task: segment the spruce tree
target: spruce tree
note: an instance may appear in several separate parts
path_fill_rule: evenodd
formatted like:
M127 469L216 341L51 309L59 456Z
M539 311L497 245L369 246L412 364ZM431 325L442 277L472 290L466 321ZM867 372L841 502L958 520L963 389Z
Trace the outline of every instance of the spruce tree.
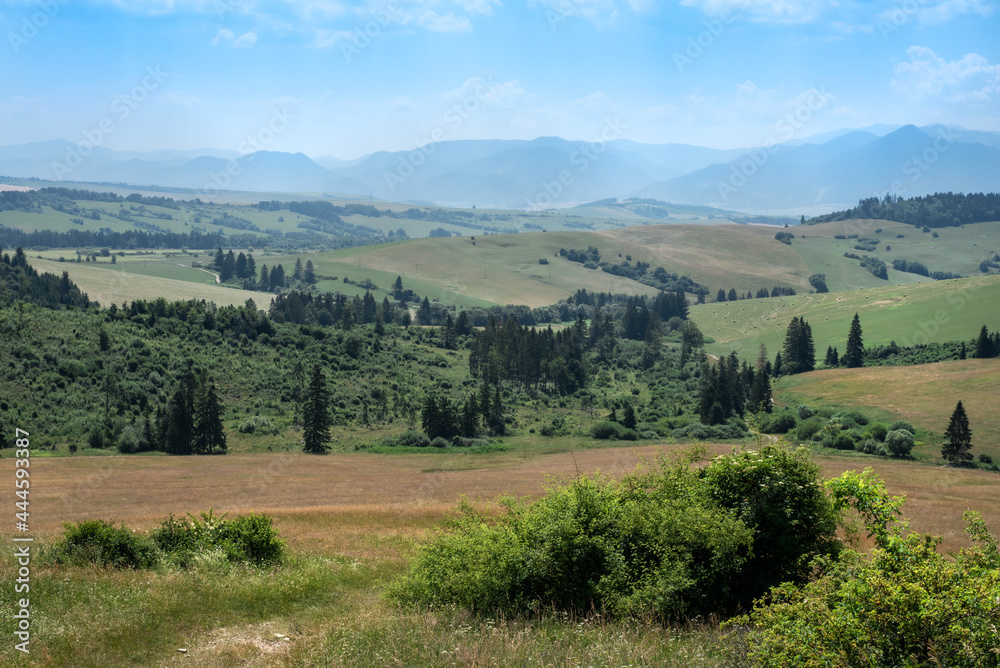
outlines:
M226 438L221 419L223 410L218 398L214 381L210 380L203 380L196 405L194 429L192 446L194 453L213 454L217 449L224 454L227 450Z
M972 434L967 414L961 401L959 401L950 419L949 424L945 432L946 442L942 447L942 457L952 464L964 464L972 460L972 456L970 452Z
M756 367L751 388L749 402L749 409L753 412L763 409L767 413L772 413L772 392L767 367L768 360L766 347L762 342L756 363Z
M631 404L626 405L624 416L622 420L622 426L629 429L635 429L637 425L637 420L634 408Z
M322 453L329 449L331 419L329 411L329 396L326 379L319 364L315 364L313 370L308 388L304 412L304 444L303 451L311 453Z
M863 366L864 348L863 349L862 331L858 314L856 313L851 324L845 351L841 361L848 368L858 368Z
M305 266L303 277L304 282L308 284L314 284L317 280L314 266L312 260L308 260Z
M982 359L995 357L996 353L986 325L983 325L976 342L976 358Z

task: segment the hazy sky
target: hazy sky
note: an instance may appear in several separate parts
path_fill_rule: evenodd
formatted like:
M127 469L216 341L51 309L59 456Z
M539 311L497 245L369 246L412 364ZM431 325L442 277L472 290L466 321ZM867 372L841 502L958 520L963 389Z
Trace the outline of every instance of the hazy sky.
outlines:
M648 0L319 0L303 2L267 0L0 0L0 146L52 139L91 140L113 149L214 148L242 151L258 148L351 158L373 151L411 149L432 139L529 138L551 135L587 140L617 137L653 143L678 142L721 147L741 147L878 123L953 123L974 129L1000 130L1000 11L991 0L682 0L673 3Z

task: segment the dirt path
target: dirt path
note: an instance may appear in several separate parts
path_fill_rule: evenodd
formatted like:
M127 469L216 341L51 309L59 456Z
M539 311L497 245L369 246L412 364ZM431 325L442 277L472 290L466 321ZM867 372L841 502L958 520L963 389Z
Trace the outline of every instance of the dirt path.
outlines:
M218 285L221 283L219 274L212 272L202 268L192 267L191 268L208 273L215 277L215 281ZM178 266L187 266L189 265L184 265L178 262Z

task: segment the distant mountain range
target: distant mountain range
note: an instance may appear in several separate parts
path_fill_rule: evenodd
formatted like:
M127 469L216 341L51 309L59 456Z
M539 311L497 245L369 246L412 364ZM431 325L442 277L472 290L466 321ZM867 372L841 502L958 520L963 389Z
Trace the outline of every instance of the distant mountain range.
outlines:
M184 188L211 195L221 190L316 193L446 205L530 209L592 201L610 197L645 197L681 204L705 205L752 212L851 206L861 198L891 192L908 197L942 191L965 192L1000 191L1000 134L939 125L923 126L883 126L843 130L762 148L722 150L683 144L652 145L617 138L602 145L545 136L534 140L470 140L433 143L411 151L379 152L352 161L268 151L246 154L215 150L133 152L84 147L64 140L0 147L0 175L23 178Z

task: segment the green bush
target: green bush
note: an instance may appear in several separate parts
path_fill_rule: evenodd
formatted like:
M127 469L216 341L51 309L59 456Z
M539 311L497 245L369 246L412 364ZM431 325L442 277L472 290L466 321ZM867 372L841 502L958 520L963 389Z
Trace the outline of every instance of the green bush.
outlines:
M883 485L867 471L863 475L850 472L829 483L840 506L852 506L860 511L878 546L867 556L848 551L838 562L821 562L822 576L800 588L786 583L759 602L748 616L736 618L725 625L730 631L726 639L734 665L757 667L881 666L974 668L998 665L1000 612L1000 550L977 513L966 513L965 520L975 546L961 551L953 560L936 552L940 539L914 533L906 534L906 522L894 522L903 500L886 496Z
M911 423L904 421L895 421L888 427L888 431L905 430L911 433L909 434L915 435L916 431L914 427Z
M102 520L86 520L76 524L66 523L63 537L52 547L49 557L55 563L83 564L88 563L111 567L136 569L153 567L158 563L160 555L154 542L145 537L136 535L123 525L117 528L111 524Z
M880 456L887 456L890 454L884 443L871 438L869 438L856 444L857 450L866 454Z
M252 562L260 566L280 562L284 553L284 543L279 538L272 526L272 518L266 515L251 514L230 520L215 517L211 510L197 518L190 514L187 520L176 520L172 514L153 534L153 539L159 547L178 567L187 568L194 563L198 555L219 550L229 562Z
M814 416L800 422L796 430L796 438L801 442L812 440L815 435L823 430L827 420L819 416Z
M796 427L797 420L794 414L790 412L784 411L779 413L775 413L765 418L761 427L762 432L768 434L785 434Z
M806 420L814 416L815 412L809 406L805 405L798 405L796 409L797 416L802 420Z
M843 411L837 414L836 417L840 418L843 423L853 422L855 426L864 426L869 424L869 418L860 412L855 410L850 410L848 411Z
M594 439L603 440L613 439L633 441L638 439L638 434L635 430L626 428L619 423L607 420L596 423L591 429L591 434Z
M884 423L873 422L868 425L864 431L865 438L873 439L877 441L884 441L889 429Z
M855 450L855 441L848 432L841 432L833 437L831 445L827 446L840 450Z
M914 445L914 437L912 433L903 429L897 430L889 431L886 436L884 441L886 448L891 455L895 457L908 457Z
M439 436L430 441L430 446L437 448L445 448L450 446L451 442L447 439L443 437Z
M630 474L620 482L584 477L550 488L547 495L530 506L510 499L502 501L506 512L499 517L483 516L465 503L456 517L421 549L407 574L389 588L391 596L401 602L420 605L459 605L484 614L534 614L546 609L582 612L596 610L618 617L655 615L667 619L726 613L750 604L755 597L780 580L804 578L810 556L836 552L834 511L818 483L818 469L799 454L766 446L762 451L716 458L703 471L687 464L670 464L661 459L659 468Z
M790 451L774 446L766 446L757 451L747 451L714 459L700 474L708 485L711 498L723 507L733 510L741 520L754 529L753 556L737 583L733 585L739 592L738 600L747 606L773 586L785 581L805 582L810 573L810 560L819 555L837 555L840 545L836 538L838 514L822 488L819 467L809 461L806 449Z
M407 430L397 437L392 444L396 446L411 447L426 447L430 446L430 440L427 435L422 432L414 430Z

